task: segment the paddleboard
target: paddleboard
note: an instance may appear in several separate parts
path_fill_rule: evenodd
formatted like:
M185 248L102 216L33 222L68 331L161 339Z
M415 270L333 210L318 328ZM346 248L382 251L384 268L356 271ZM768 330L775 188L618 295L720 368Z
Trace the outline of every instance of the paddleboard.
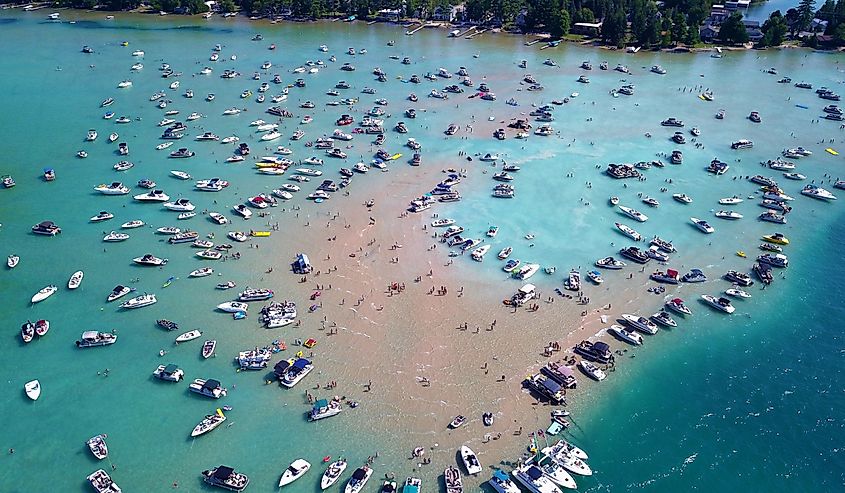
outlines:
M799 108L806 109L808 109L808 106L804 105L796 104L795 106Z
M836 156L836 155L840 154L837 151L831 148L827 148L824 150L829 153Z

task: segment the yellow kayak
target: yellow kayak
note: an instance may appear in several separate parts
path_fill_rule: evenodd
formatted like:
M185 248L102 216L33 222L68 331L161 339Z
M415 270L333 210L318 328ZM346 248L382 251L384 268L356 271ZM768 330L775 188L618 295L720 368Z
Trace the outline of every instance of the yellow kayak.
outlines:
M271 235L271 231L251 231L249 236L258 237L268 237Z
M831 148L827 148L824 150L829 153L836 156L836 155L840 154L837 151Z
M746 253L743 251L738 251L737 250L736 255L742 258L746 258Z
M393 155L388 159L392 160L396 160L402 157L402 154L400 153L398 153Z

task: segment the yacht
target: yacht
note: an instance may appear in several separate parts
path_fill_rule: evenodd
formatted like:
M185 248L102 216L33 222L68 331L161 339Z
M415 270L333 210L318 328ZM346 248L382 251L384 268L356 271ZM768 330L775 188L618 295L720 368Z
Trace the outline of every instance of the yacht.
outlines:
M717 218L732 220L736 220L741 219L745 216L737 212L728 210L719 210L714 213Z
M226 395L227 395L227 389L223 388L219 381L211 379L206 380L204 379L195 379L189 386L189 391L211 398L218 399Z
M300 478L310 469L311 465L309 462L303 459L296 459L287 468L282 475L278 485L280 487L287 485Z
M742 298L751 298L751 294L739 288L730 288L725 290L725 294L735 297Z
M352 476L344 488L344 493L359 493L363 488L371 476L373 471L369 466L365 465L364 467L358 468L353 472Z
M742 139L735 141L731 144L731 148L735 150L740 149L745 149L752 148L753 146L753 142L749 140L745 139Z
M347 461L340 459L329 464L321 479L320 485L322 490L327 489L338 481L340 477L347 467Z
M724 205L734 205L743 202L743 199L736 196L731 197L719 199L719 204Z
M659 329L654 323L644 317L628 314L622 314L622 317L627 324L639 331L649 335L656 335Z
M512 474L516 480L528 489L532 493L561 493L560 488L551 481L543 472L540 468L534 465L529 464L514 470Z
M635 332L626 329L620 325L613 324L606 330L620 339L633 345L643 345L643 339L641 335Z
M124 309L134 309L148 306L156 303L157 301L155 294L144 294L128 300L120 304L120 307Z
M814 198L827 201L832 200L836 200L836 196L827 190L821 187L811 184L807 184L801 191L802 194L812 198Z
M249 219L252 215L252 211L244 204L238 204L233 207L233 211L239 215L241 215L245 219Z
M631 228L626 225L617 222L615 225L622 233L635 241L642 241L642 236L638 232Z
M184 198L180 198L175 201L171 202L164 202L163 207L169 210L177 211L182 212L190 212L195 210L195 205L191 203L188 199Z
M480 464L476 455L468 446L465 445L460 447L459 452L463 462L468 474L473 475L479 474L483 471L483 467Z
M692 283L705 282L707 279L706 275L698 268L692 268L688 273L684 274L681 278L681 282Z
M343 411L342 402L336 399L330 400L322 399L315 402L311 410L307 413L309 421L314 421L338 415Z
M115 344L117 336L116 334L100 332L93 330L83 332L80 339L76 341L77 347L82 348L95 347Z
M649 262L650 258L647 253L640 249L633 246L620 249L620 254L625 257L637 263L644 264Z
M716 230L705 221L691 216L690 220L697 228L703 232L708 234L712 233Z
M221 465L215 468L208 470L202 472L203 481L213 486L232 491L239 492L244 491L250 482L249 477L245 474L236 472L233 468Z
M731 314L735 311L735 307L731 305L731 303L729 299L721 297L716 297L709 295L705 294L700 296L706 303L715 308L726 313Z
M166 365L159 365L153 373L153 376L161 380L173 382L179 382L184 376L184 371L174 364L170 364Z
M784 268L788 266L788 258L786 255L778 253L773 254L768 253L760 255L756 258L759 263L765 264L776 267Z
M285 370L284 374L280 380L281 385L291 388L301 381L306 376L314 369L313 364L308 360L304 358L298 358Z
M158 266L165 265L169 260L156 257L151 254L146 254L142 256L134 258L133 261L134 262L141 265Z
M606 373L602 370L595 364L587 360L583 359L579 361L579 366L584 373L590 377L597 381L603 381L606 377Z
M154 202L166 202L170 200L170 196L166 194L161 190L150 190L152 191L142 194L136 195L132 198L139 201Z
M191 433L191 437L195 437L200 436L213 430L220 426L227 418L223 413L221 409L217 409L216 413L207 415L195 426Z
M648 216L632 208L627 207L619 205L619 208L621 212L635 220L640 222L644 222L648 220Z

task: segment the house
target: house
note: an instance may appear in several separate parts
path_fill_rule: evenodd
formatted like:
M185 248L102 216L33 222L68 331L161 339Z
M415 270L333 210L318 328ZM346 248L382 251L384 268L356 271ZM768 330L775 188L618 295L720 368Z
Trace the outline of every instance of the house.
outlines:
M702 41L706 43L712 42L718 38L719 34L719 26L710 24L706 24L699 28L699 36Z
M574 34L578 34L595 37L600 35L602 26L602 22L591 23L582 22L578 23L574 23L569 31Z
M430 18L435 21L447 22L452 23L458 21L463 15L463 6L437 6L434 10Z
M400 18L400 10L396 9L384 9L377 11L376 16L378 20L386 21L391 22L398 22Z

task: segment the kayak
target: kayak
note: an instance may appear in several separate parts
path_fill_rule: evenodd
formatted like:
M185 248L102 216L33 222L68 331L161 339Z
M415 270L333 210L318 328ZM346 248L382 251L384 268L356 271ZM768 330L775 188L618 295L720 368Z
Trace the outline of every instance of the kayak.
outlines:
M826 148L825 151L833 155L838 155L839 153L835 150L831 148Z
M254 237L268 237L272 234L271 233L270 231L253 231L249 234Z

